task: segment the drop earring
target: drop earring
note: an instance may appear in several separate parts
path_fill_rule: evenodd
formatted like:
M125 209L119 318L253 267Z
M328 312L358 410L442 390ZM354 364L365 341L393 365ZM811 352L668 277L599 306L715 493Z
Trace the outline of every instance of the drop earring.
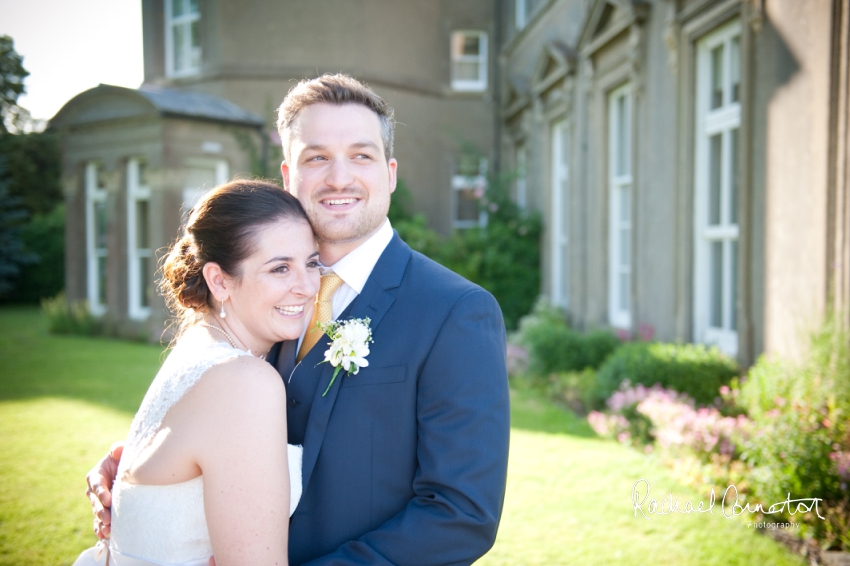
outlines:
M219 315L221 319L226 318L226 313L224 309L224 300L222 300L221 303L221 307Z

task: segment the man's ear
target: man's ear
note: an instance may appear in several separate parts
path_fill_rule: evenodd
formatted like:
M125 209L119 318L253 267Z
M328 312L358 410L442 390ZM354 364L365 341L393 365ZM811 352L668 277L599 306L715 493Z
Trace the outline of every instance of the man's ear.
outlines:
M285 161L281 163L281 171L284 185L284 189L288 192L292 192L290 190L289 175L289 170L288 165Z
M391 158L388 162L389 178L389 185L390 193L392 193L396 190L397 180L397 161L395 158Z
M229 296L229 292L227 286L226 276L220 266L214 262L209 262L204 265L202 272L204 278L210 291L216 300L220 302L226 301Z

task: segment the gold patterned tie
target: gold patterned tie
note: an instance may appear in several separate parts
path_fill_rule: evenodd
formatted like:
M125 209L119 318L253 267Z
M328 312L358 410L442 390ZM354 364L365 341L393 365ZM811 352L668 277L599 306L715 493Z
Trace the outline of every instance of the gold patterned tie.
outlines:
M324 334L316 324L322 322L330 322L333 318L333 313L332 298L334 293L344 282L339 276L331 272L321 276L320 288L315 303L314 311L297 356L297 360L299 363L321 338Z

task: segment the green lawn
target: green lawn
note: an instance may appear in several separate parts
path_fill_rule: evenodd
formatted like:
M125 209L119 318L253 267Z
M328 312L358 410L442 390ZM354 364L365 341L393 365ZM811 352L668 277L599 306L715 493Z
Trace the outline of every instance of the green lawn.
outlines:
M162 359L160 348L108 340L49 336L36 310L0 308L0 566L70 564L79 551L95 542L88 503L83 494L85 473L115 439L125 436L133 413ZM646 564L681 565L804 565L802 559L791 556L771 540L755 533L744 521L724 519L717 508L714 515L672 515L634 518L631 500L632 484L641 477L647 479L659 500L669 491L682 500L702 501L698 495L680 486L654 460L617 444L596 438L586 423L540 399L532 391L513 391L513 425L508 492L498 540L493 550L478 563L483 565Z

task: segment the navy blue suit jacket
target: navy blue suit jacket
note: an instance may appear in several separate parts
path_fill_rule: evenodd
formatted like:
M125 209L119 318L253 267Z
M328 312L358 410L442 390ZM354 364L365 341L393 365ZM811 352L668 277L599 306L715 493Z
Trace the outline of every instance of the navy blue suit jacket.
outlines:
M509 434L509 403L504 322L498 305L491 294L411 249L395 233L359 295L339 319L370 317L373 337L367 366L356 375L340 374L326 396L322 397L334 370L321 360L330 340L323 339L295 366L295 340L276 346L271 359L287 383L289 443L304 443L303 481L305 491L290 523L290 563L318 565L390 564L413 565L470 564L487 551L494 542L502 507L506 480Z

